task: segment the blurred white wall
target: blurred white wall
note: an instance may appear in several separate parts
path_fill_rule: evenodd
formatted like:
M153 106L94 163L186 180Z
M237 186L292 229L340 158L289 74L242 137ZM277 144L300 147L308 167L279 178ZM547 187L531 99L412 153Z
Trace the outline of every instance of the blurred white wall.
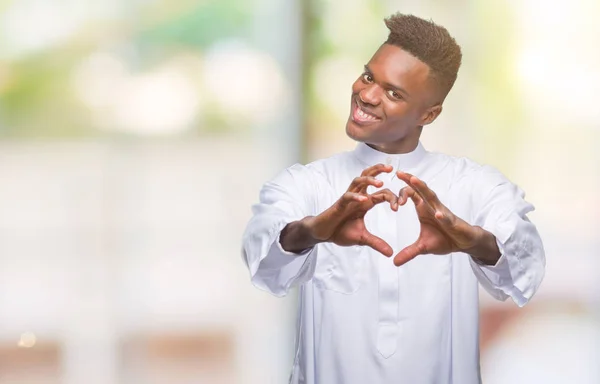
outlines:
M240 253L241 235L262 181L274 176L273 163L285 163L285 157L272 152L273 144L256 142L251 146L239 141L212 138L188 142L126 143L99 142L5 143L0 145L0 212L0 340L17 345L23 333L32 332L39 344L48 341L59 343L64 354L64 383L117 383L127 371L122 362L123 344L132 339L164 335L229 334L235 345L233 372L223 372L224 378L232 377L243 382L269 382L290 363L285 358L292 335L290 301L276 299L251 287ZM275 364L272 357L282 359Z

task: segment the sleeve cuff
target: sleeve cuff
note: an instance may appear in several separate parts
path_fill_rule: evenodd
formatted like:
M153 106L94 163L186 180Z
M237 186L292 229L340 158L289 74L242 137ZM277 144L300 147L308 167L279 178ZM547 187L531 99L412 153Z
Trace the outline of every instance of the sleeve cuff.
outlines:
M515 303L520 307L526 304L528 300L522 293L523 289L529 283L527 274L524 273L523 268L519 260L520 246L509 240L514 230L507 225L499 225L493 229L484 227L484 229L491 233L495 236L497 245L501 255L497 262L493 265L488 265L482 264L471 257L473 268L479 271L478 275L484 279L479 281L491 295L500 300L504 300L508 297L512 297Z
M279 269L289 265L293 268L292 266L295 265L299 266L303 264L314 249L314 247L306 249L300 253L291 252L284 250L280 242L281 231L279 231L265 258L261 262L263 268L268 269Z
M283 226L276 226L270 237L274 239L266 252L266 256L262 259L257 267L252 279L253 284L258 288L270 292L276 296L281 297L285 295L289 290L291 286L303 283L311 279L315 268L316 247L310 248L298 254L286 251L282 247L280 241L280 233Z

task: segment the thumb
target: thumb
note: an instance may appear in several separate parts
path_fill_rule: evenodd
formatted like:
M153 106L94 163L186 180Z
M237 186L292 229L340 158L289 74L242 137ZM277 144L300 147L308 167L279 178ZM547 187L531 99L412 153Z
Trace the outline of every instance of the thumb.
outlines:
M360 245L368 246L377 251L388 257L392 256L393 250L389 244L379 237L372 234L365 230L365 234L361 237Z
M423 254L427 253L423 245L417 241L401 250L393 259L394 265L400 266L413 259L417 256Z

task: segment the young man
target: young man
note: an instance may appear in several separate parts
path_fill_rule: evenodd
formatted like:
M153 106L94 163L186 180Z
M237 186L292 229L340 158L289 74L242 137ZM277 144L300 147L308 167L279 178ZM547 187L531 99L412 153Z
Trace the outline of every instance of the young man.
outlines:
M243 253L254 285L280 297L298 284L300 297L296 354L291 377L292 384L437 383L471 384L480 382L478 339L478 282L493 296L501 301L509 297L520 307L531 299L544 277L545 259L542 243L534 225L525 217L534 207L523 200L524 193L495 169L469 160L426 151L419 141L423 127L433 122L442 110L442 103L455 82L461 59L460 47L444 28L413 16L395 14L384 21L390 30L388 40L378 49L352 87L351 112L345 130L358 144L355 150L308 164L291 166L265 185L243 238Z

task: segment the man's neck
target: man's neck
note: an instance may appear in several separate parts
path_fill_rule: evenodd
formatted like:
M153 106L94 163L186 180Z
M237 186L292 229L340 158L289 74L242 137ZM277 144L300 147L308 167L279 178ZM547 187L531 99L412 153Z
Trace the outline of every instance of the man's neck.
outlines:
M391 143L380 143L374 144L370 143L366 143L368 146L378 151L389 154L403 154L413 152L417 147L419 142L417 137L417 140L406 141Z

